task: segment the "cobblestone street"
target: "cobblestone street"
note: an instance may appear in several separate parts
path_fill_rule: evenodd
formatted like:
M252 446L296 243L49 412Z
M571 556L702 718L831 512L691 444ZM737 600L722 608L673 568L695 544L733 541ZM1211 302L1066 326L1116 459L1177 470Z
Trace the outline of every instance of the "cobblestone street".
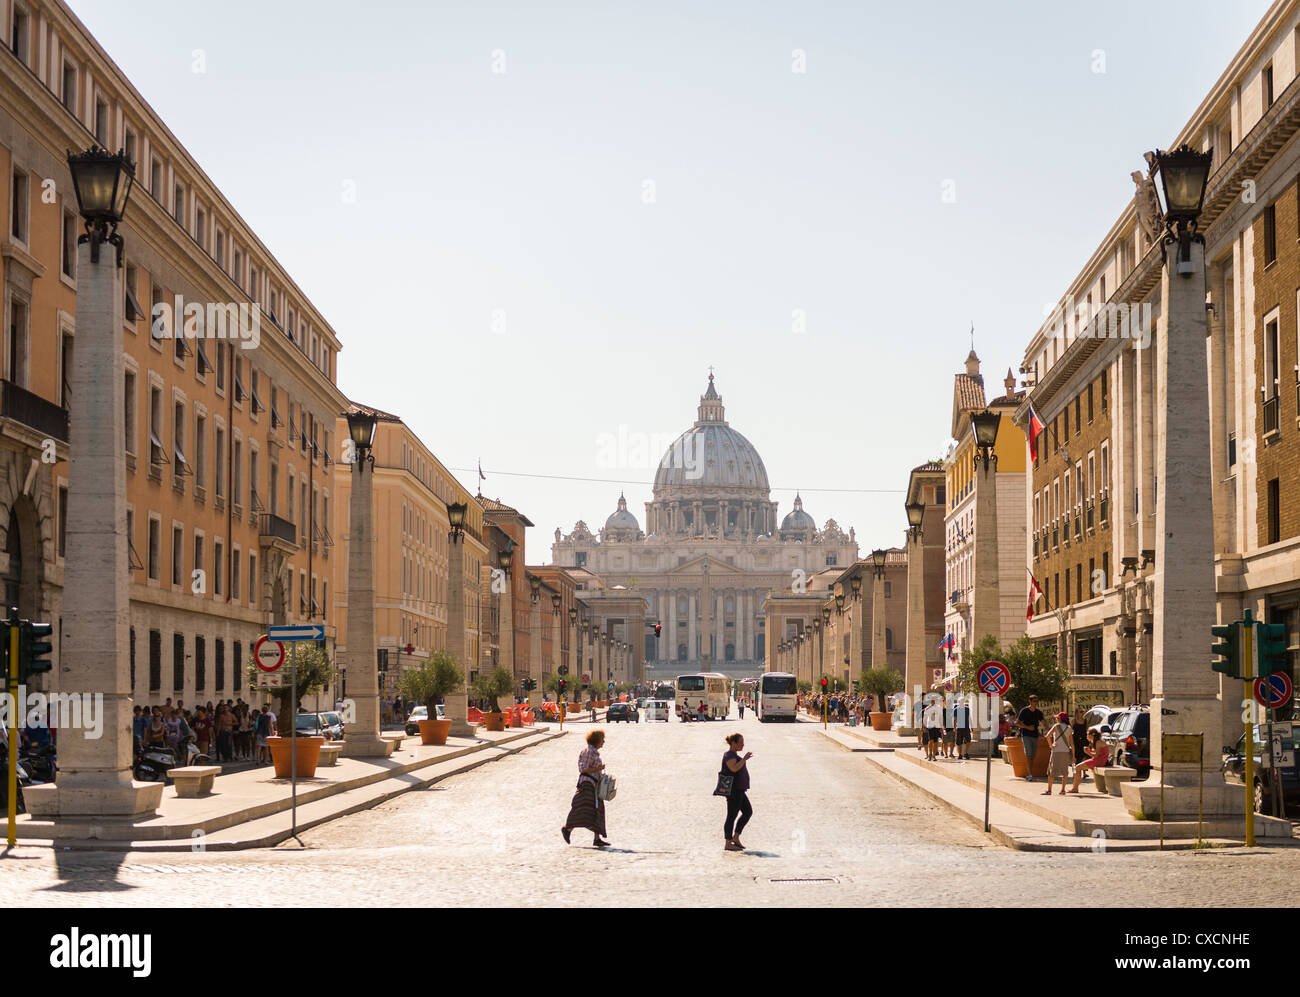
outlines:
M729 904L1007 906L1033 896L1050 905L1078 902L1101 884L1122 884L1133 905L1265 905L1290 903L1289 881L1300 868L1300 850L1065 855L1009 851L987 842L978 830L824 739L812 724L765 725L732 719L724 724L647 723L610 725L603 757L618 782L618 797L608 805L609 851L594 850L586 832L576 831L568 847L559 834L576 778L576 758L589 725L570 726L571 734L304 834L307 847L244 852L107 854L22 848L0 863L0 891L12 905L332 905L725 905ZM754 819L744 836L749 852L727 854L722 848L723 802L710 796L727 732L745 732L752 767Z

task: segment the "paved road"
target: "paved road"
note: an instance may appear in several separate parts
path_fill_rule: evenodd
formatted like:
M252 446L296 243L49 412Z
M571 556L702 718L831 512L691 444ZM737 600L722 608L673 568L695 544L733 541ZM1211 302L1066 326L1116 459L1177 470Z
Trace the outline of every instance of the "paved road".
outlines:
M612 850L597 851L583 831L566 847L559 833L576 779L576 758L588 725L571 725L566 736L305 834L306 849L204 854L142 853L126 856L24 848L0 862L0 892L11 905L288 905L318 902L350 907L387 904L572 905L588 903L642 905L1020 905L1029 897L1050 905L1075 905L1123 890L1127 905L1283 905L1293 902L1292 882L1300 870L1300 850L1063 855L1013 852L989 843L979 831L824 739L814 725L761 725L749 717L724 723L612 724L603 755L620 788L607 813ZM710 795L724 748L724 733L741 728L752 751L754 821L744 835L749 852L722 851L723 802Z

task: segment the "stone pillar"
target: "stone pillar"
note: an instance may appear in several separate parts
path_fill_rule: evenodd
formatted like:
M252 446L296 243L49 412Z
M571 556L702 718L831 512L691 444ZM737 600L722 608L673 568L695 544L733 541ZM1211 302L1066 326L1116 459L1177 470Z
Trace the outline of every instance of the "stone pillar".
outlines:
M515 630L513 616L513 579L510 573L503 573L502 577L501 606L499 612L499 666L517 677L515 666Z
M687 626L688 634L688 660L698 660L699 656L696 639L697 635L696 617L697 613L697 595L696 591L690 591L688 598L688 622Z
M355 722L346 726L342 753L347 757L391 756L396 742L380 738L380 715L375 624L373 487L374 465L368 460L356 460L351 466L351 489L349 499L348 597L347 622L348 636L345 666L347 672L349 697L355 704Z
M996 496L997 474L995 464L980 461L975 466L975 513L974 590L972 598L970 644L972 649L987 635L991 634L1000 639L1001 630L1000 609L999 561L997 543L998 529Z
M911 732L912 716L912 705L914 692L918 687L924 690L927 654L925 607L925 549L922 536L909 536L906 545L908 561L907 565L908 601L906 632L906 646L903 724L900 732Z
M872 632L872 645L871 668L886 668L888 663L886 649L886 612L884 594L885 581L883 577L874 577L873 582ZM859 677L851 675L849 680Z
M1240 813L1242 792L1227 785L1220 770L1223 727L1218 675L1206 665L1204 639L1196 639L1216 620L1211 466L1207 457L1210 441L1206 330L1204 246L1191 243L1191 275L1174 273L1178 251L1171 245L1162 277L1163 308L1153 346L1158 346L1156 397L1161 398L1156 429L1155 569L1153 575L1153 666L1151 708L1151 776L1145 783L1125 785L1123 797L1129 812L1150 815L1159 812L1162 770L1166 816L1197 814L1199 779L1204 778L1204 811L1208 816ZM1204 734L1201 770L1185 765L1163 768L1161 736L1163 731Z
M708 561L707 556L703 562L702 575L701 603L702 615L702 633L700 657L701 663L701 671L708 672L712 664L712 638L714 633L713 620L713 595L710 583Z
M61 692L103 694L100 737L90 738L85 728L64 727L59 733L59 772L57 785L31 787L23 793L32 816L55 819L58 837L84 837L86 820L130 823L153 816L159 805L164 785L132 781L133 742L129 655L129 597L125 580L130 577L126 529L126 468L121 443L124 432L124 384L120 373L123 348L123 288L115 247L102 243L97 262L92 263L89 242L77 246L77 340L68 379L76 409L70 424L66 549L57 689ZM147 652L137 660L147 663Z
M850 633L849 661L846 666L837 654L835 670L829 674L841 677L852 674L856 669L860 669L862 656L865 603L860 594L855 599L850 588L846 604L845 616L849 623Z
M577 623L569 623L570 645L568 660L568 664L570 674L578 673L580 660L581 628Z
M467 658L466 643L464 581L464 535L449 535L448 552L447 640L447 652L463 672L465 681L461 690L445 697L444 704L445 715L452 723L448 736L461 737L475 737L476 725L470 725L467 720L468 696L468 681L471 665Z

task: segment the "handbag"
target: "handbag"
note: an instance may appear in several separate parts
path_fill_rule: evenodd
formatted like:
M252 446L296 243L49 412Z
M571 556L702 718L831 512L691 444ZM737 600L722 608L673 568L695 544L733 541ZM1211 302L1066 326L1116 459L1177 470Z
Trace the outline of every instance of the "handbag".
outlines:
M617 792L616 787L616 778L602 773L599 778L597 789L597 795L598 799L607 801L615 798Z
M712 795L716 796L729 797L731 793L735 780L735 776L725 771L721 771L718 776L718 781Z

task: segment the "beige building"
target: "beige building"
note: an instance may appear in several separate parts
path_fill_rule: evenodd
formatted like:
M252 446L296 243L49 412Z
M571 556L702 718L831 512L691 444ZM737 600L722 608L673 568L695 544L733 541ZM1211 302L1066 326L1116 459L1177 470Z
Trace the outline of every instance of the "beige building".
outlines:
M797 496L792 511L780 520L770 492L766 469L755 447L726 421L723 403L711 376L705 393L700 397L696 423L673 442L657 469L644 533L623 497L597 536L581 520L567 536L556 530L552 561L561 566L585 568L603 579L608 590L621 585L644 603L645 630L629 630L627 639L642 650L650 673L669 675L685 670L716 668L747 674L763 668L769 652L763 604L769 594L798 587L817 572L852 565L858 553L852 530L846 535L832 519L820 530ZM658 642L654 639L653 624L657 619L663 628Z
M1187 121L1166 138L1168 149L1184 144L1214 154L1200 223L1208 281L1209 435L1203 455L1210 465L1218 617L1185 639L1208 644L1210 624L1239 619L1246 608L1258 619L1286 625L1292 677L1300 654L1300 502L1300 365L1296 288L1300 286L1297 175L1300 170L1300 59L1300 2L1280 0L1270 8ZM1086 454L1096 464L1083 470L1085 502L1092 502L1099 551L1082 544L1065 557L1063 534L1076 538L1077 485L1071 505L1043 503L1043 490L1067 469L1040 446L1040 464L1026 499L1031 517L1038 501L1038 550L1031 545L1028 564L1053 580L1051 597L1029 624L1030 637L1054 643L1075 684L1089 695L1149 697L1151 688L1156 511L1160 485L1153 472L1161 407L1156 389L1162 313L1162 228L1142 171L1137 191L1062 295L1058 309L1030 338L1022 368L1032 389L1027 401L1070 450L1072 479L1079 480L1078 460ZM1240 729L1240 688L1222 694L1224 729ZM1101 571L1098 586L1088 583L1088 567ZM1017 416L1025 426L1030 414L1026 403ZM1133 149L1134 168L1140 168L1142 149Z
M67 382L77 334L76 240L82 230L65 155L93 144L124 150L136 165L136 183L120 231L125 241L124 350L113 376L124 378L129 577L131 686L138 704L181 699L187 704L249 695L246 674L252 642L272 623L323 622L332 638L331 585L338 557L333 548L335 418L346 403L335 385L337 334L79 20L59 0L0 0L9 51L0 62L0 163L6 183L0 256L4 320L0 401L0 526L4 531L0 563L7 599L27 618L59 621L69 524L65 522L68 422L78 411ZM58 683L59 640L48 681ZM186 303L198 307L202 321L184 312Z
M465 649L468 662L478 661L481 626L480 586L486 558L483 509L399 416L364 406L352 405L349 409L370 411L377 419L373 451L373 502L377 536L374 553L375 625L381 700L395 696L401 672L425 659L434 651L447 649L449 554L447 505L457 502L466 503L462 564L465 582ZM345 579L349 544L348 504L354 467L340 460L333 467L334 490L341 519L337 526L338 546L334 559L338 567L340 583ZM337 584L333 610L339 652L347 648L347 593L343 584ZM335 432L340 439L348 439L346 416L338 417Z

